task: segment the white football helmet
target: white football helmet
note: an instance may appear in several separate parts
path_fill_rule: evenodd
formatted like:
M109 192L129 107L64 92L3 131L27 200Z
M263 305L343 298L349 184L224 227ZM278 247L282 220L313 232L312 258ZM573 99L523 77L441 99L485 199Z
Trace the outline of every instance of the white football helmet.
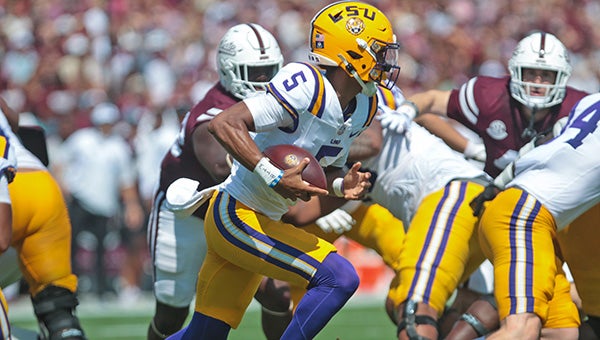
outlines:
M521 103L529 107L544 108L548 108L561 103L564 98L566 90L566 85L571 73L572 68L570 64L568 52L565 46L553 34L542 32L536 32L527 36L520 41L514 51L512 56L508 62L508 66L511 77L510 89L512 97ZM554 84L542 84L523 81L523 68L547 70L556 72L556 76ZM532 87L539 88L546 88L546 92L544 96L539 96L530 95Z
M228 91L239 99L244 99L259 90L264 91L267 84L283 65L283 58L279 46L273 35L261 26L253 23L236 25L228 30L219 43L217 55L217 62L220 84Z

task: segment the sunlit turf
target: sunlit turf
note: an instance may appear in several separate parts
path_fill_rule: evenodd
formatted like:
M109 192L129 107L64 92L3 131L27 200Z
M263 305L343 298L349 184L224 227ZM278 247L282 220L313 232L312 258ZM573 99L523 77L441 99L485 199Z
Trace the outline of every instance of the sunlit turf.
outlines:
M118 340L145 340L147 327L154 308L152 299L146 298L138 303L125 306L119 305L115 302L101 302L83 299L78 310L78 314L89 340L101 340L105 339ZM315 339L326 340L330 339L351 340L359 340L392 339L395 335L395 329L385 313L381 296L371 299L360 297L359 301L352 301L333 318L326 327ZM254 302L247 312L239 328L230 332L229 340L244 340L265 339L260 326L260 311ZM37 330L37 325L28 297L23 299L9 308L9 316L12 326L33 330Z

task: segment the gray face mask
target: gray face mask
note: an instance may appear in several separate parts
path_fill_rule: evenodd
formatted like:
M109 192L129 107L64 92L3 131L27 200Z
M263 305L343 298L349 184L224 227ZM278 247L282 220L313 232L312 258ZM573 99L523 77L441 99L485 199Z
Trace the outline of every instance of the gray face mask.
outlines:
M362 88L361 93L365 95L370 97L375 95L377 92L377 86L375 82L368 82L366 83L362 83L361 86Z

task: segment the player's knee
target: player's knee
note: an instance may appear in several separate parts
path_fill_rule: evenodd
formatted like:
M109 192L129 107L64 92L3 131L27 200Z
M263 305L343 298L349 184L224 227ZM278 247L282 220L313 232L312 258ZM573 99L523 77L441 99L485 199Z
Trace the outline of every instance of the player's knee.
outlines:
M324 260L311 281L310 286L323 285L334 287L339 291L351 296L355 292L358 287L360 280L356 271L350 262L337 253L330 253Z
M397 330L397 336L400 336L400 332L405 332L405 335L411 340L423 340L436 339L439 335L439 330L437 318L437 311L426 304L410 300L406 300L400 307ZM429 326L431 329L422 330L423 326Z
M385 306L386 312L388 316L394 325L398 324L397 323L397 309L394 304L393 300L388 297L387 297L385 302Z
M39 321L42 335L42 339L54 340L65 339L86 339L78 319L74 314L75 309L78 304L78 301L74 293L65 288L54 286L48 286L34 297L32 297L32 302L35 314Z
M495 330L499 327L499 322L496 302L493 295L486 294L482 296L477 300L473 302L466 312L462 314L459 320L465 322L479 337L484 336Z
M155 282L154 287L154 292L156 300L166 305L174 307L186 307L190 305L195 295L195 287L192 283L188 284L186 280L160 280Z

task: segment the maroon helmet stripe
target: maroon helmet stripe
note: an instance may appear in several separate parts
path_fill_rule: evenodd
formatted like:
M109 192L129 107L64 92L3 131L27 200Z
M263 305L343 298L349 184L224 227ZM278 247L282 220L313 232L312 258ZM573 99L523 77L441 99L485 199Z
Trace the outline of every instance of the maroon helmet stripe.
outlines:
M539 55L540 58L543 58L545 54L545 42L546 34L545 32L541 32L540 52Z
M256 36L260 47L261 54L266 54L266 50L261 36L256 28L251 24L247 23L248 26L252 29Z

